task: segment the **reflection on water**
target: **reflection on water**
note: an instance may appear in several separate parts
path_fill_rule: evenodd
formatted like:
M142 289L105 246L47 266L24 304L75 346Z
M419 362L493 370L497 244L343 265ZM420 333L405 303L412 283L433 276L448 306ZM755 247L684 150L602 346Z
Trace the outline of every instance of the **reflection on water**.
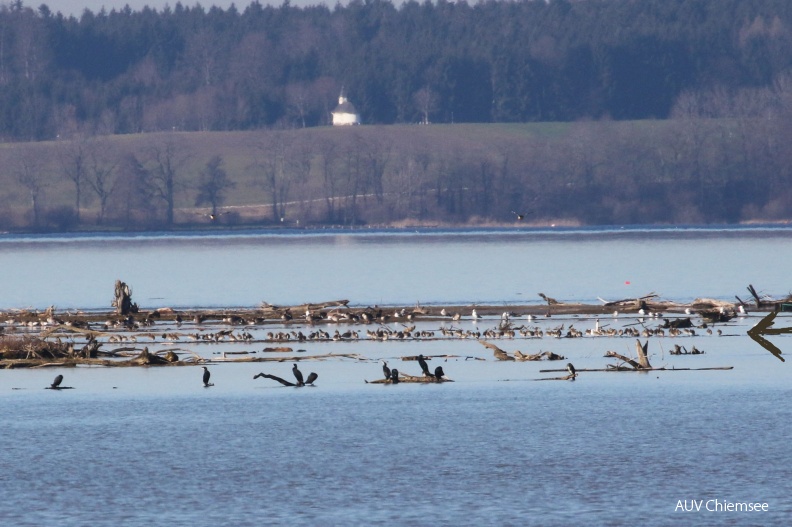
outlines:
M5 237L0 244L0 308L47 307L109 308L114 280L121 279L133 286L137 303L147 307L182 307L255 306L264 301L274 304L298 304L303 302L349 299L354 305L436 303L539 303L538 292L571 302L596 302L653 293L672 300L689 301L696 297L732 298L743 294L748 283L753 283L762 291L776 296L789 293L785 262L792 261L791 229L682 230L636 230L500 231L389 233L272 234L200 235Z

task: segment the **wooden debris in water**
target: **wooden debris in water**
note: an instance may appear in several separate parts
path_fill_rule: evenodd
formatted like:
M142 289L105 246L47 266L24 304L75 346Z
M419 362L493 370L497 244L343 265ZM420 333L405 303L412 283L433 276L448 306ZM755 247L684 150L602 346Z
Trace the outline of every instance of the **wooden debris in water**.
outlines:
M111 304L111 306L116 308L116 313L123 316L138 312L138 308L137 304L133 303L131 299L132 291L128 285L120 280L116 280L115 285L114 299Z
M366 384L387 384L410 383L434 383L455 382L447 377L443 377L439 379L433 376L415 376L409 375L399 372L398 377L398 382L394 383L391 379L379 379L372 381L363 380Z
M489 342L480 339L478 342L489 349L493 351L495 359L502 361L536 361L544 359L551 361L558 360L564 360L565 357L548 351L540 352L536 354L526 355L519 351L516 350L513 357L497 346Z
M276 381L280 383L285 386L293 387L314 386L314 382L318 379L318 374L311 372L303 384L299 384L293 383L280 377L274 375L261 372L261 373L254 375L253 379L256 379L260 377L271 379Z

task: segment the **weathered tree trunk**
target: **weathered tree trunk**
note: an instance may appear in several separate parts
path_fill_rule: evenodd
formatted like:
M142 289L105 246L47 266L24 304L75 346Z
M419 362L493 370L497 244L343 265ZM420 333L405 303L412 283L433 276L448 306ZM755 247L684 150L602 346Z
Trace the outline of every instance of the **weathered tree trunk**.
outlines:
M645 344L642 345L639 340L636 340L636 349L639 359L639 363L642 369L651 369L651 366L648 360L648 353L647 353L649 341L647 340Z
M262 372L253 376L254 379L261 377L268 378L276 381L286 386L295 387L312 386L318 377L317 373L311 372L303 384L296 384L271 374L266 374Z
M284 386L288 386L293 387L298 385L276 376L270 374L266 374L262 372L262 373L257 374L252 378L256 379L260 377L268 378L276 381L284 385Z
M629 358L612 351L607 351L605 356L610 357L614 357L632 366L635 370L639 370L643 369L639 363Z
M168 364L171 362L155 354L150 353L146 346L141 353L136 357L129 361L130 364L141 365L163 365Z
M131 301L131 288L126 284L120 280L116 280L115 285L115 295L111 306L116 308L116 313L120 315L127 315L131 313L138 313L138 306Z

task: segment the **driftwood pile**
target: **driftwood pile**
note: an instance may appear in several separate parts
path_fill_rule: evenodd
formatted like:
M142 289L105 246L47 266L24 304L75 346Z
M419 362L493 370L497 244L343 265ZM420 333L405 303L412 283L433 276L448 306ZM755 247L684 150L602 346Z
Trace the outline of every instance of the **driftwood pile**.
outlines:
M636 340L636 348L637 358L633 359L612 351L607 351L605 357L617 358L620 362L614 364L610 364L604 369L581 369L576 371L581 372L639 372L662 371L684 371L725 370L730 370L734 368L730 366L725 367L685 368L678 368L656 367L651 366L648 357L648 349L649 341L643 344L638 340ZM540 370L540 372L557 372L565 370Z
M547 360L551 361L560 360L565 360L565 357L548 351L541 352L534 354L524 354L518 350L514 352L514 356L508 354L508 353L497 346L489 342L480 339L478 342L492 351L496 360L503 361L532 361Z

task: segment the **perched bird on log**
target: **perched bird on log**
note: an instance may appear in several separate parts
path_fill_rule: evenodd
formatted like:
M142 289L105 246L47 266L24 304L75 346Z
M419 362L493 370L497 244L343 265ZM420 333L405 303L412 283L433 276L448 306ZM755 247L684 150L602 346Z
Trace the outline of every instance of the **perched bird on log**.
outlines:
M385 378L385 380L389 380L391 376L391 371L389 367L387 366L387 362L383 360L383 371Z
M422 371L424 376L428 376L431 377L432 375L429 371L428 366L422 354L419 354L418 359L417 359Z
M298 368L296 362L293 366L292 370L295 377L297 381L297 386L304 386L303 376L301 372Z
M444 372L442 366L438 366L435 370L434 375L437 380L439 380L444 376Z
M311 385L313 386L314 381L318 378L318 374L311 372L308 376L305 382L306 385Z
M214 385L209 383L210 378L211 374L207 367L206 366L202 366L202 367L204 371L202 380L203 380L204 387L208 387Z
M393 384L395 384L399 383L399 374L398 370L395 368L391 370L391 374L390 379Z
M53 389L58 389L58 388L63 380L63 375L57 375L51 385L52 390Z
M573 378L576 377L576 371L572 363L568 363L567 366L567 370L569 373Z

